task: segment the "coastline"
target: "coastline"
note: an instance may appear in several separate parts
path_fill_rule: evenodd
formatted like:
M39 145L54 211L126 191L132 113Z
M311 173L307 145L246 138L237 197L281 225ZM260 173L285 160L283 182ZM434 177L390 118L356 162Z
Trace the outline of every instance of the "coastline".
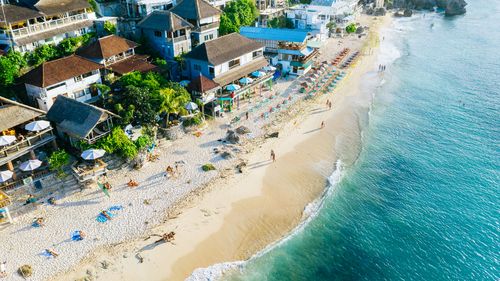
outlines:
M86 259L74 270L59 276L57 280L72 280L83 277L88 269L97 270L93 277L97 280L184 280L197 268L204 267L223 262L247 259L270 244L282 238L304 219L303 212L305 207L323 193L328 178L335 168L331 163L336 163L340 155L346 164L355 160L360 143L360 135L351 127L360 125L352 109L353 100L359 94L361 77L367 72L375 69L377 50L361 58L355 67L349 71L349 77L341 83L333 95L324 95L305 105L307 117L301 116L286 121L278 139L270 139L245 156L249 164L246 172L229 178L216 179L203 191L195 194L169 211L166 222L149 232L158 234L171 231L176 231L175 241L171 244L159 244L153 247L149 246L155 239L133 241L95 252L92 257ZM376 32L390 22L390 17L386 16L374 26L372 31ZM111 265L108 269L97 269L96 264L103 260L109 260ZM276 151L277 161L273 164L269 159L269 152L272 148ZM334 106L331 111L326 109L325 104L326 99L332 100ZM145 262L139 263L135 255L139 251ZM319 126L322 121L326 121L326 127L319 130Z

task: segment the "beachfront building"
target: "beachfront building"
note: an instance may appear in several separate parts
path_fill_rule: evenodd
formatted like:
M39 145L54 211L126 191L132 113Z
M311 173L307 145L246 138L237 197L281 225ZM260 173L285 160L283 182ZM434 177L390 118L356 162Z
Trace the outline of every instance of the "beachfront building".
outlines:
M60 95L56 99L53 105L47 113L47 119L54 123L58 137L76 147L79 142L84 142L88 144L92 144L110 133L113 126L113 118L120 118L116 114L101 108Z
M218 30L220 22L220 14L223 12L204 0L182 0L169 11L181 17L193 25L191 32L192 47L194 47L205 42L218 38Z
M135 52L135 48L139 45L134 42L116 35L110 35L108 36L102 37L90 44L78 50L77 54L92 61L100 64L104 66L106 70L105 72L120 76L133 71L145 72L157 70L157 67L147 61L148 56L144 55L137 55Z
M203 105L201 111L205 114L209 111L213 117L220 109L216 103L216 98L217 92L221 90L220 85L200 73L198 76L193 78L185 89L191 94L192 100L200 101Z
M202 75L212 80L222 87L217 95L220 102L228 102L229 109L234 102L239 102L240 96L245 95L252 92L263 83L271 79L273 74L263 73L253 78L251 83L239 83L240 79L246 77L268 65L268 62L264 56L264 47L262 44L247 38L237 33L232 33L204 43L196 47L189 53L185 55L186 67L186 75L192 80Z
M43 63L26 74L23 78L29 101L41 109L45 111L49 110L58 96L65 96L83 102L93 102L98 99L99 91L93 86L102 83L100 70L104 67L102 65L77 55L70 56Z
M37 47L44 44L56 44L66 38L80 36L93 30L93 21L96 16L87 0L4 0L0 2L0 49L6 50L13 49L22 53L32 51Z
M311 37L308 30L288 29L279 29L259 27L242 27L240 30L240 34L263 44L265 48L266 55L272 57L271 61L273 65L277 66L284 74L301 75L305 74L312 68L313 60L318 54L318 50L307 46L308 39Z
M259 26L266 27L268 26L268 22L274 18L280 17L285 15L286 11L286 0L255 0L256 6L259 11L259 16L257 22Z
M0 98L0 138L0 172L7 171L10 176L0 180L0 190L10 190L20 186L24 185L23 180L28 178L34 180L42 176L48 172L46 162L48 153L45 151L57 148L55 141L55 136L49 122L45 121L45 112L41 110L1 97ZM32 170L21 170L21 164L29 160L39 160L43 162L42 165Z
M139 20L142 19L148 15L155 11L165 11L171 8L175 4L175 0L126 0L122 1L125 6L126 12L126 17L135 19Z
M174 13L167 11L155 11L138 23L138 27L142 36L148 41L149 46L159 53L164 58L168 60L172 60L179 55L191 51L191 32L193 25Z
M294 23L295 28L310 30L312 34L317 35L320 40L324 40L330 36L331 30L329 26L330 21L334 23L334 27L333 34L343 35L346 26L355 21L356 17L360 14L361 8L356 0L313 0L310 5L298 5L290 8L287 13L287 17Z

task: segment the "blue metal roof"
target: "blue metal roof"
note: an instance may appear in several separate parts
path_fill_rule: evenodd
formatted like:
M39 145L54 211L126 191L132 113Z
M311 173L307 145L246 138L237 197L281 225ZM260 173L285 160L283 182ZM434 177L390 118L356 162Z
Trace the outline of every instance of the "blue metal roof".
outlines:
M308 30L298 29L280 29L276 28L256 27L245 26L240 28L240 34L248 38L253 39L269 40L278 41L283 41L297 43L301 43L305 42L308 34Z

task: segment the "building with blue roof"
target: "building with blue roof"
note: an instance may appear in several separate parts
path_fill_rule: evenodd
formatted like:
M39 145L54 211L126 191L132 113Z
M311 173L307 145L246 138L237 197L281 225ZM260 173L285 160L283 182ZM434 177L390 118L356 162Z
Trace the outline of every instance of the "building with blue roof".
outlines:
M240 34L248 38L263 44L268 57L271 57L271 63L277 66L284 73L294 75L302 75L308 72L312 67L314 58L318 55L318 50L307 46L308 40L313 37L308 30L300 29L283 29L260 27L240 27Z
M277 53L278 48L278 43L282 42L284 43L305 44L310 36L309 31L301 29L284 29L261 27L256 27L246 26L240 28L240 34L255 41L262 43L265 47L265 52L272 53Z

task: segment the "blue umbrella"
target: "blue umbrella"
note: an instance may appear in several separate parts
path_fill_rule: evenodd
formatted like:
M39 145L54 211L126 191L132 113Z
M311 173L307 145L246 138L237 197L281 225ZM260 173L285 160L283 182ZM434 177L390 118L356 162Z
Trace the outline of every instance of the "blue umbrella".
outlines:
M256 71L251 73L252 75L253 76L259 78L265 76L265 73L260 71Z
M190 83L190 81L188 80L182 80L179 84L184 87L188 86Z
M245 84L249 84L253 82L253 79L246 77L242 78L238 81L241 83L247 85Z
M235 91L240 89L241 87L239 85L233 84L229 84L225 89L229 91Z

